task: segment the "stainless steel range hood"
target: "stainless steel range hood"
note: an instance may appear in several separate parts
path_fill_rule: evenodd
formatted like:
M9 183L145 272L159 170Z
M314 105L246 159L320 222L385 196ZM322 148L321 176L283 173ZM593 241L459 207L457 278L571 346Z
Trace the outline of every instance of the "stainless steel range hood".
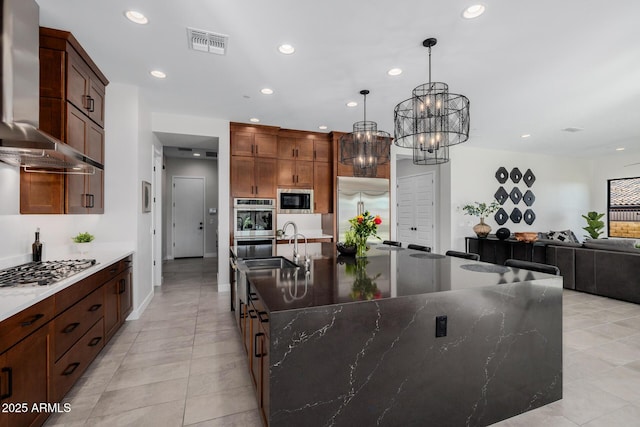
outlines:
M68 145L39 129L39 7L34 0L0 0L0 32L2 39L0 46L0 57L2 77L0 88L0 113L2 121L0 125L0 161L35 172L62 173L94 173L95 169L103 169L103 165Z

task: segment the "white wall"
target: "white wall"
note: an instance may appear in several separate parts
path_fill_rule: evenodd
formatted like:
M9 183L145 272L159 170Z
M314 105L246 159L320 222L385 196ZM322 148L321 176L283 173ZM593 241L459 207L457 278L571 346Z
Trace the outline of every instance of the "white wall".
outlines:
M164 161L167 183L163 197L163 203L164 221L165 225L163 228L166 232L166 246L164 250L168 256L172 254L172 247L171 224L173 223L172 196L172 189L171 184L173 176L205 177L205 257L217 256L217 244L216 233L218 225L218 214L212 215L208 213L210 208L218 208L218 166L216 160L207 160L176 158L167 157Z
M218 177L230 177L230 138L229 121L220 119L179 115L162 113L152 113L152 131L157 132L162 132L191 135L218 137L219 146L218 155ZM230 189L228 179L219 179L218 190L218 237L220 253L218 260L218 285L229 285L229 271L227 254L229 245L229 222L230 216L229 193Z
M464 250L464 237L472 235L471 227L479 222L477 218L463 214L460 208L466 204L474 202L491 202L500 185L495 176L497 169L502 166L510 171L517 166L523 174L530 168L537 179L531 188L536 198L531 208L537 217L532 225L528 225L523 221L517 224L509 220L504 226L513 232L520 231L541 231L572 229L579 238L582 234L583 220L580 215L587 211L591 204L591 164L590 160L564 157L556 157L538 154L526 154L504 151L480 149L468 145L454 146L450 151L451 183L450 187L451 231L451 249ZM508 200L503 206L509 215L516 206L523 212L527 207L522 200L517 206ZM521 181L516 185L509 179L503 186L508 193L515 185L524 193L528 187ZM492 216L485 221L495 230L500 227L495 221Z

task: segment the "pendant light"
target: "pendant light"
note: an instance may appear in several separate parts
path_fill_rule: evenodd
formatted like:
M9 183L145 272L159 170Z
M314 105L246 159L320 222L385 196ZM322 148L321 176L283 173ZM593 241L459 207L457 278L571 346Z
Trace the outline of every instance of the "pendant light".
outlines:
M375 177L377 174L377 165L389 163L391 138L390 133L377 130L377 123L375 122L366 120L366 96L370 93L369 90L363 90L359 93L364 96L364 120L354 123L352 133L345 134L340 139L340 163L347 165L353 165L353 172L354 176L365 177Z
M431 49L438 41L434 38L429 38L423 41L423 46L428 48L429 56L429 78L428 83L420 85L413 90L412 97L399 103L394 110L394 133L396 146L413 149L413 163L422 165L441 164L449 161L449 147L467 141L469 134L469 99L462 95L450 93L447 84L442 82L431 82Z

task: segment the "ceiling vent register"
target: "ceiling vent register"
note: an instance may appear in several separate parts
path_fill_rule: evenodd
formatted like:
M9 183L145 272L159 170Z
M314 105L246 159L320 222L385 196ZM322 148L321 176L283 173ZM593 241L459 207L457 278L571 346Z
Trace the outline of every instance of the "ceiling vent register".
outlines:
M191 28L187 28L189 48L193 50L211 53L221 55L225 55L227 49L229 36L227 35L221 34L203 30L199 30Z

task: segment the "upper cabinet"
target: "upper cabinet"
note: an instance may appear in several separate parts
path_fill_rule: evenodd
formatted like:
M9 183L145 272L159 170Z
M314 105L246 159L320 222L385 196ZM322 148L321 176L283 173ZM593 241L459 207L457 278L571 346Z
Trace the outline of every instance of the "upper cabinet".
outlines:
M236 156L272 158L276 158L278 153L277 139L276 135L266 134L262 134L244 131L232 131L231 136L231 155Z
M104 164L104 117L105 87L109 82L70 32L40 27L40 129L52 135L93 159ZM21 189L20 193L21 214L63 214L96 214L104 212L104 172L96 169L94 175L54 174L43 174L21 171Z

